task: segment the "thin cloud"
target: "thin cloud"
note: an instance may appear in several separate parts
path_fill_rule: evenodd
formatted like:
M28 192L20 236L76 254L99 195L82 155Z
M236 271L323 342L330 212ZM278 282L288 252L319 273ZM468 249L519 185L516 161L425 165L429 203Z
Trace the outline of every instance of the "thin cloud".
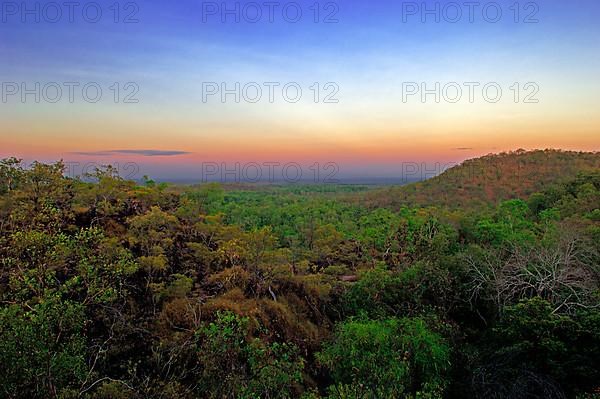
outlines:
M74 152L71 154L90 156L102 156L125 155L138 155L150 157L161 156L173 156L186 155L191 153L185 151L165 150L151 150L135 149L133 150L118 150L102 151L80 152Z
M453 150L460 151L465 151L472 150L475 148L469 147L459 147L451 149Z

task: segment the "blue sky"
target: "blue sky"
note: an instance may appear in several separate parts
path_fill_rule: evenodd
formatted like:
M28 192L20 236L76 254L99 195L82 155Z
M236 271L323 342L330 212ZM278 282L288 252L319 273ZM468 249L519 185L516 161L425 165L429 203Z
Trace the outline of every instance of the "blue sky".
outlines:
M150 1L139 2L97 1L103 15L96 24L85 20L80 13L86 2L76 9L72 23L64 13L59 23L35 22L31 13L23 24L21 11L4 7L0 27L0 73L3 82L97 82L105 91L101 102L95 104L61 101L56 104L10 101L0 104L0 117L6 122L0 130L1 155L15 154L25 158L68 158L79 152L146 149L190 153L194 156L167 157L161 162L146 165L156 174L185 173L185 165L193 165L203 160L277 160L337 162L351 173L366 170L388 176L388 167L406 161L454 161L502 149L552 147L599 150L598 99L600 60L600 3L592 0L528 2L502 1L478 3L471 24L465 2L405 1L276 2L274 22L269 22L267 2L237 2L252 18L253 4L259 4L263 15L257 24L229 14L225 23L221 21L223 4L233 10L236 2ZM472 82L498 82L507 93L513 83L536 82L540 87L537 105L512 103L406 104L401 101L402 82ZM242 82L297 82L303 89L303 100L293 105L282 101L256 103L202 102L203 82ZM109 86L134 82L139 88L137 104L114 104ZM313 103L310 86L317 81L321 86L332 81L339 87L336 104ZM462 17L456 24L429 14L423 24L421 11L435 6L453 12L452 4L461 4ZM28 9L48 7L50 2L26 1ZM497 23L490 23L497 5L504 13ZM297 8L303 11L298 23L289 22ZM139 20L135 23L123 23L126 16ZM203 16L203 12L216 8L218 13ZM120 10L115 24L114 4ZM458 154L453 148L472 148ZM515 2L520 12L515 23ZM320 13L315 24L315 3ZM529 17L540 22L523 23ZM288 6L287 20L281 11Z

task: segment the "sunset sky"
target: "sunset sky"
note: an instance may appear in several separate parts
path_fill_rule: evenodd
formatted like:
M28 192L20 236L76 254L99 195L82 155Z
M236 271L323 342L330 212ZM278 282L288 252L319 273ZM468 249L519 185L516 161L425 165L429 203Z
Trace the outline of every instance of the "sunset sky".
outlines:
M26 1L27 12L18 1L10 7L3 2L0 26L0 74L3 87L0 108L0 157L17 156L26 160L114 163L136 162L141 172L162 179L194 179L201 163L294 162L304 165L336 162L342 176L393 176L403 162L451 163L492 152L521 148L553 148L600 151L600 4L597 0L520 2L495 1L503 15L493 24L497 11L484 0L473 11L448 1L404 2L396 0L319 2L311 1L275 2L272 15L266 1L237 2L239 11L224 14L221 8L236 9L236 2L168 1L119 2L109 1L96 1L103 15L93 24L95 8L87 7L88 17L83 17L84 0L70 18L65 7L59 17L47 2ZM454 103L447 100L456 93L452 87L435 103L435 95L402 97L408 81L431 88L451 83L477 82L472 103L468 98L469 88L462 86L463 97ZM254 104L242 96L238 104L231 93L223 104L220 93L203 98L209 81L232 89L254 81L262 87L263 97ZM81 87L91 82L102 89L102 97L95 104L84 100ZM281 86L293 82L302 89L302 97L294 104L284 99ZM491 82L502 89L502 97L494 103L485 100L482 87ZM39 82L39 103L31 92L22 98L22 83L33 93ZM71 103L64 82L77 82ZM55 91L52 81L63 87L62 97L54 104ZM265 82L277 82L272 103ZM315 102L315 82L319 85L319 102ZM439 23L434 14L422 11L439 9ZM125 103L128 93L139 102ZM116 82L119 86L118 103L114 101ZM329 93L338 103L323 101ZM516 82L520 101L515 102ZM303 12L296 23L296 10ZM246 97L254 97L253 88Z

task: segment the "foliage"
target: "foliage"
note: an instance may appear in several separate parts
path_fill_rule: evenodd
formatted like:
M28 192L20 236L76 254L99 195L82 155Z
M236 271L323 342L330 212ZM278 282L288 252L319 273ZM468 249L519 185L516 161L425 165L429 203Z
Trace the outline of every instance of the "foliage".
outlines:
M475 379L476 389L481 396L502 397L564 397L564 389L577 392L595 389L599 378L600 354L600 320L597 312L585 312L572 316L554 313L550 303L537 296L506 308L500 322L490 333L489 339L492 344L484 366L477 370Z
M348 389L352 389L354 393L369 392L388 397L400 397L418 392L425 393L442 389L446 383L445 374L449 367L449 347L440 336L429 329L423 320L418 318L406 319L387 319L379 321L365 320L350 320L338 325L332 341L317 356L319 362L331 370L334 386L329 389L338 396L346 396Z
M66 395L77 388L87 375L87 365L85 359L86 348L83 333L85 320L82 306L56 297L49 297L32 306L23 307L18 305L12 305L0 310L0 395L9 397L18 392L19 396L37 398Z
M158 183L147 177L140 184L120 178L112 167L102 167L78 178L64 177L64 163L24 165L15 157L0 161L0 398L320 398L462 398L466 397L551 398L592 397L598 393L600 377L600 183L597 154L553 151L518 152L475 159L425 182L392 188L339 185L218 185L181 186Z
M293 384L300 382L304 361L300 358L296 347L285 343L265 343L260 338L248 339L248 318L242 318L230 312L218 312L215 321L200 329L198 333L198 357L204 366L200 380L201 391L208 392L210 397L224 397L247 398L263 397L268 398L288 398L292 396Z

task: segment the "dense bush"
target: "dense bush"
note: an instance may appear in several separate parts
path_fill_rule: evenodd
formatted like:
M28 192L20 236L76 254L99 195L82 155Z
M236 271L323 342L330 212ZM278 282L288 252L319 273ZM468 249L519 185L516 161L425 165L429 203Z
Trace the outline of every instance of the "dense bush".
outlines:
M383 191L347 186L171 186L146 179L140 184L121 179L108 167L78 179L63 177L63 164L36 164L26 170L16 159L0 160L0 397L5 398L368 398L593 398L600 388L600 173L591 167L598 155L534 152L487 157L465 165L483 169L486 164L514 167L516 161L542 171L539 179L525 179L523 188L510 195L515 183L495 174L488 175L488 200L481 181L456 181L458 169L426 183ZM550 173L564 167L566 172L550 184Z
M423 320L418 318L403 318L405 319L363 320L349 320L338 325L332 339L317 356L318 361L328 368L332 374L333 386L328 389L333 396L338 390L352 387L356 397L362 397L369 393L377 393L377 397L401 397L413 394L440 394L446 385L445 374L449 367L449 347L439 335L431 331Z

